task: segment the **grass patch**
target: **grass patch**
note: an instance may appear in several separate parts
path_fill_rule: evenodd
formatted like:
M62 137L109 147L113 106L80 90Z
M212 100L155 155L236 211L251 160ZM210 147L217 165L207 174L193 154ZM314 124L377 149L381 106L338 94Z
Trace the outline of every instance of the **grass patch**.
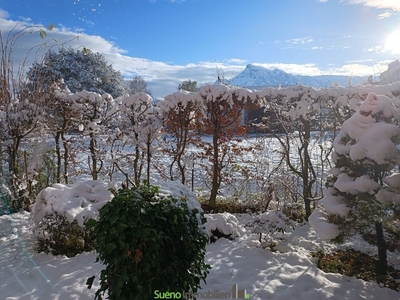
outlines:
M318 257L317 267L325 272L330 273L339 273L347 276L354 277L367 281L375 281L381 285L400 292L400 271L391 266L388 266L388 274L384 276L380 276L376 274L377 261L378 261L376 256L370 256L361 252L350 249L348 250L340 250L330 254L326 254L321 251L312 253L313 257Z

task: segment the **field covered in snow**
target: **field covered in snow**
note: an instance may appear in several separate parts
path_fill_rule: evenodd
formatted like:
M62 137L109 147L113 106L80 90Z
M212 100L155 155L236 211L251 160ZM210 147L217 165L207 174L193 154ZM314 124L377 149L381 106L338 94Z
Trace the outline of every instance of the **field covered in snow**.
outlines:
M208 215L205 226L208 231L217 228L233 236L233 240L222 238L207 246L206 261L212 268L206 282L198 292L197 299L223 299L222 295L233 296L235 287L252 299L387 299L400 299L400 293L373 282L369 282L339 274L327 273L317 268L317 252L327 253L340 249L354 249L372 255L377 255L377 247L369 245L358 235L352 236L346 243L339 246L320 240L312 227L306 222L293 224L287 233L275 233L264 242L259 240L259 232L248 225L258 219L262 226L284 226L277 215L235 214ZM91 150L98 153L90 157L83 150L88 140L87 136L82 139L75 166L76 170L71 185L55 184L39 193L31 213L23 212L3 214L0 218L1 275L0 292L3 299L93 299L95 291L99 288L98 275L95 280L92 289L88 290L85 283L88 278L99 273L104 266L96 262L96 252L82 253L74 257L57 256L36 252L36 234L41 235L40 223L47 214L57 213L65 216L69 221L76 220L81 226L85 219L97 216L99 208L113 197L107 188L116 184L121 186L124 180L111 172L117 162L104 138L105 132L98 132L99 147L93 147L94 140L89 142ZM296 202L310 211L311 207L308 202L323 198L322 192L328 171L334 170L335 156L330 160L332 137L327 134L321 136L309 130L305 136L300 129L287 136L288 140L265 136L253 136L242 141L226 140L225 146L251 148L251 151L228 151L222 154L226 160L219 171L225 173L219 191L219 198L249 203L257 197L265 203L263 209L281 209ZM206 142L201 147L188 149L182 161L187 167L186 182L190 187L190 179L193 179L193 190L200 198L207 199L210 188L210 165L212 160L207 152ZM357 155L355 159L376 157L362 155L373 153L383 153L379 147L388 139L392 150L391 164L400 161L400 153L390 136L375 134L383 139L372 143L369 135L365 135L368 142L358 144L365 131L352 135L355 125L348 128L349 138L336 139L335 153L339 155L338 139L344 143L345 150ZM358 114L356 125L362 128L372 128L384 124L375 118L375 113L382 111L382 115L388 118L394 116L397 111L389 97L390 112L380 108L380 98L371 92ZM168 177L168 167L173 159L158 148L158 142L154 142L152 152L148 146L147 167L149 182L156 185ZM357 194L352 190L343 190L343 186L359 189L347 176L345 184L336 181L335 189L350 193L332 204L324 199L325 210L332 208L337 209L350 194ZM306 96L297 105L292 117L306 120L310 107L315 105L306 101L318 99ZM191 208L200 205L187 186L175 189L174 183L167 183L166 191L190 196ZM309 220L318 220L316 228L325 232L322 211L315 209ZM398 252L388 252L388 264L400 269L400 257ZM127 182L132 173L132 163L121 164L126 171L122 172ZM96 172L91 172L92 178L99 177L99 181L89 179L90 162ZM40 154L33 152L33 164L39 161ZM335 176L348 169L343 167L331 173ZM121 144L120 154L123 158L128 150ZM97 173L96 163L101 161L101 166L102 172ZM97 125L89 123L90 134ZM377 163L385 163L387 158L383 156ZM304 175L303 166L313 179ZM94 161L97 154L102 158L98 162ZM330 230L336 234L328 236L333 239L339 232ZM362 187L371 185L372 179ZM203 140L210 142L208 135ZM82 180L89 180L84 183L76 183ZM306 185L312 180L311 186Z
M321 250L327 252L337 249L355 249L372 255L376 255L376 246L372 246L357 237L340 246L321 241L307 223L298 224L294 230L270 239L269 243L276 243L275 247L271 250L266 243L260 244L258 234L252 233L252 229L245 226L250 221L256 219L258 215L240 214L227 217L228 225L209 215L206 227L211 228L218 226L235 232L236 237L233 241L223 238L207 246L206 261L212 268L198 295L198 299L218 299L219 293L231 293L233 285L237 284L239 289L245 289L250 298L255 300L274 299L366 299L399 299L400 293L380 286L374 282L367 282L340 274L326 273L316 267L316 259L311 253ZM24 212L0 216L0 266L2 271L0 277L0 292L2 299L10 300L19 299L56 300L79 299L92 299L99 285L98 276L91 290L87 289L86 280L93 275L98 275L102 268L101 264L95 262L96 252L83 253L71 258L35 252L36 241L33 231L35 224L31 213ZM261 142L265 146L259 160L265 160L271 165L279 162L278 146L277 141L270 137L253 137L243 142L247 145ZM90 199L90 195L79 185L67 190L62 190L61 186L56 185L52 191L52 195L62 198L79 200L80 195ZM205 178L199 167L195 173L195 186L199 194ZM86 214L76 210L71 206L64 204L58 209L69 212L72 218ZM389 264L400 268L400 254L389 252ZM238 163L244 164L255 161L254 154L249 153L238 159ZM315 137L315 150L322 141ZM102 193L101 201L107 201L107 195ZM87 203L89 208L96 204ZM99 187L93 190L98 191L103 190ZM192 147L191 152L198 151ZM235 177L241 178L238 172ZM155 181L160 179L154 176ZM37 207L43 202L39 201Z
M212 267L207 279L207 284L203 284L198 299L210 299L210 293L227 293L232 291L232 286L237 284L239 289L245 289L252 300L262 300L269 299L278 300L296 299L300 300L317 299L371 299L388 300L399 299L400 294L387 288L383 288L374 282L367 282L351 277L321 271L316 265L316 258L312 258L311 251L330 251L334 249L334 245L320 241L307 223L299 224L294 231L286 233L279 241L274 251L260 247L257 234L252 234L250 229L243 225L255 217L248 214L237 215L239 228L240 235L233 241L223 238L207 246L207 261ZM92 299L99 284L96 279L93 288L89 291L85 284L87 278L100 272L102 266L95 262L96 256L95 252L83 253L71 258L35 252L35 240L31 230L32 223L31 215L27 212L0 216L0 247L1 251L0 262L0 289L1 299L9 300L24 299L48 300ZM358 237L339 247L351 248L372 254L376 253L376 249ZM389 264L400 267L400 253L389 253Z

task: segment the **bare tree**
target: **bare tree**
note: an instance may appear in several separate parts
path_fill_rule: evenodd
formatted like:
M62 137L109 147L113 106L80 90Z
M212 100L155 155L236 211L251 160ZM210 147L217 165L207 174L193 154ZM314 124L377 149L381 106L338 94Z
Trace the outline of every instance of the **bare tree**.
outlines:
M198 138L196 128L195 119L199 117L199 112L196 99L197 93L186 92L185 90L166 96L163 101L159 103L161 110L164 127L165 132L169 135L168 138L173 140L168 140L164 149L164 152L171 156L172 160L169 166L169 177L171 181L180 178L182 184L186 184L186 170L185 157L189 144L194 144ZM175 166L177 166L178 174L175 174Z
M137 186L140 182L144 165L145 159L149 162L150 148L149 148L153 136L149 136L148 134L153 135L150 127L145 130L146 125L150 126L149 122L155 112L154 109L151 96L145 93L140 92L130 96L124 96L119 101L119 129L118 138L122 143L121 147L125 146L134 148L128 154L124 155L115 161L116 167L128 177L128 172L123 170L123 165L133 171L133 184ZM146 173L149 174L149 169ZM150 167L148 162L148 168ZM148 129L151 131L146 131Z
M129 95L133 95L140 92L148 94L151 96L151 93L149 89L148 88L147 84L144 79L140 76L137 76L132 79L127 81L126 84L127 91Z
M264 118L268 128L281 145L281 151L282 159L290 171L301 179L302 184L301 193L301 197L304 202L305 211L306 213L305 217L307 220L312 211L311 202L321 197L321 194L316 191L313 187L318 178L314 163L312 159L311 148L312 139L311 135L313 128L316 124L315 120L319 115L320 107L317 98L312 93L311 88L300 86L294 86L281 91L275 98L271 97L267 97L265 103L266 108L274 118Z
M201 142L202 149L204 148L206 157L210 158L211 164L210 176L212 182L209 202L210 206L216 206L216 198L223 179L223 171L226 167L228 162L229 153L233 151L237 156L244 150L231 142L237 136L244 135L249 128L241 123L244 108L255 104L256 95L245 89L237 88L233 88L223 85L211 85L201 87L199 91L199 96L200 108L202 115L196 120L198 128L200 128L201 132L212 136L212 143L205 142Z
M29 209L30 202L29 195L24 189L27 184L26 173L20 171L25 168L20 162L24 160L21 156L21 145L24 139L30 137L36 132L42 128L43 120L43 103L45 99L45 92L39 87L43 82L43 78L38 78L35 84L29 83L26 74L26 67L28 60L32 58L38 60L41 53L47 48L54 44L53 40L45 40L28 50L24 59L17 68L14 64L14 57L15 51L21 41L25 36L34 32L38 33L43 40L46 36L46 31L42 28L34 26L26 27L21 27L17 24L4 38L0 29L0 49L1 53L0 68L0 108L2 119L0 137L2 141L1 147L5 147L7 156L6 161L8 165L8 176L14 210L20 208L23 201L25 209ZM52 25L47 29L52 30Z
M63 95L65 103L72 103L75 108L75 111L79 111L79 120L74 121L79 121L82 128L82 136L86 136L89 137L89 151L90 153L88 161L91 177L92 175L93 180L97 180L100 173L104 172L104 157L107 151L107 145L102 135L106 134L111 125L112 117L117 113L115 102L112 96L108 94L101 95L93 92L82 91L74 94Z

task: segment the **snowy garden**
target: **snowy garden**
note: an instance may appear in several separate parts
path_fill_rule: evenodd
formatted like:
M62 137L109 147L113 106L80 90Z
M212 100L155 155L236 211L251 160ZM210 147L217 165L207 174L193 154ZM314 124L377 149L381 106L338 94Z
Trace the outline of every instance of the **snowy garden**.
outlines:
M381 86L372 84L340 86L318 89L301 85L253 90L218 83L189 89L183 87L157 103L145 89L128 93L119 77L99 55L86 51L63 50L63 56L50 51L44 62L32 64L28 72L17 74L9 63L13 53L3 45L1 67L4 85L0 90L0 134L2 213L0 217L1 279L1 295L5 299L101 299L109 294L111 299L124 299L133 292L135 299L144 299L154 292L154 299L168 299L170 292L186 292L197 299L234 298L234 284L252 299L398 299L400 290L400 206L400 149L400 82ZM64 75L66 60L71 74L78 73L82 81ZM360 267L370 264L366 271L346 270L345 264ZM262 109L261 117L251 118L251 111ZM342 253L353 262L337 258ZM84 68L76 62L90 61Z

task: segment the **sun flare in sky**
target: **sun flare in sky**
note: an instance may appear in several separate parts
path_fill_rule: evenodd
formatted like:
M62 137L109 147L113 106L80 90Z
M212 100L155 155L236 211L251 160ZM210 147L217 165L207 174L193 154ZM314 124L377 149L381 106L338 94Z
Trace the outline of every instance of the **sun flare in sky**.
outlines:
M392 54L400 54L400 30L397 30L387 36L385 47L388 51L392 52Z

